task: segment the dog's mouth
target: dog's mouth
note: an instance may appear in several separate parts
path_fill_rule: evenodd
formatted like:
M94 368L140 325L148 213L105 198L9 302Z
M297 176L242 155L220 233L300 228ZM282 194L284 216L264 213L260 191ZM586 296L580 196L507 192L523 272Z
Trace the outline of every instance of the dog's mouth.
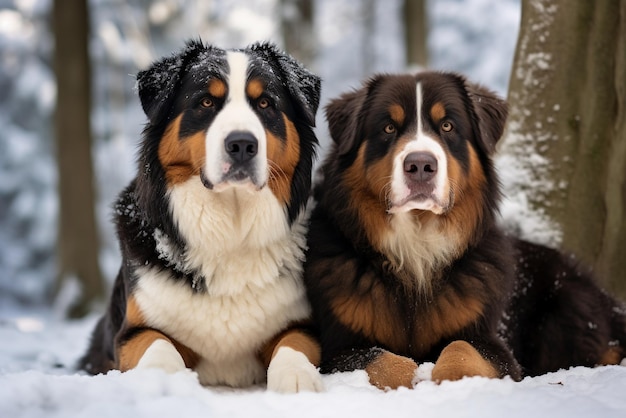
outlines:
M222 192L234 188L239 188L253 192L261 190L265 186L265 182L259 181L258 177L255 173L251 173L250 170L244 167L238 167L230 166L221 177L219 180L214 182L210 180L203 169L200 170L200 178L203 185L208 189L215 192Z
M391 199L388 203L388 213L393 214L403 213L415 210L429 211L439 215L447 212L450 208L452 200L452 196L448 196L444 198L437 194L434 185L427 183L420 183L418 184L407 185L404 194L395 199Z
M447 205L442 202L433 195L428 196L424 195L419 195L403 200L397 203L392 202L389 206L388 213L393 214L405 213L414 210L430 211L438 215L445 213L447 210Z

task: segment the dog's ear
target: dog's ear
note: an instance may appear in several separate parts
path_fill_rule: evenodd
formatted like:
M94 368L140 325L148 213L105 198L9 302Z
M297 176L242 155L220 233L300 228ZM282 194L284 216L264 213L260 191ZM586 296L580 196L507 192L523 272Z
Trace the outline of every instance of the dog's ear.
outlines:
M312 73L301 64L288 54L280 50L273 44L266 42L261 43L256 43L250 46L249 50L259 55L275 66L280 71L284 86L287 88L295 104L298 108L306 123L311 126L315 126L315 116L317 112L319 104L321 91L321 78Z
M365 86L357 90L342 95L330 101L325 108L325 114L328 122L330 135L337 146L337 151L340 156L347 154L356 146L357 138L357 133L360 113L367 95L368 88Z
M202 44L201 40L192 40L187 42L185 48L179 52L154 62L148 69L141 71L137 74L137 88L142 107L150 122L152 123L156 120L163 110L170 107L174 96L174 91L181 78L190 56L197 56L198 51L210 48Z
M477 124L479 131L478 140L482 148L488 155L492 155L495 150L497 143L502 136L508 113L508 106L505 100L501 99L493 92L477 84L466 82L466 89L477 118Z

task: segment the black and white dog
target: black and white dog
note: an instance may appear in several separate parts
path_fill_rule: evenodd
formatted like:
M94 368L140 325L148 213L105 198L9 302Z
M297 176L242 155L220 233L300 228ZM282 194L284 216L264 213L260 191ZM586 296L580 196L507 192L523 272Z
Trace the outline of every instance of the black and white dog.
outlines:
M121 194L115 206L115 218L123 259L107 312L96 326L89 349L79 365L91 373L156 366L171 372L189 368L196 371L202 384L242 387L266 381L270 389L281 391L321 390L321 379L316 368L320 360L319 344L308 332L310 311L301 277L306 231L305 207L310 194L312 162L317 141L312 129L320 97L320 79L270 44L262 43L238 50L225 50L191 40L181 52L162 59L138 74L138 93L148 119L140 149L137 176Z

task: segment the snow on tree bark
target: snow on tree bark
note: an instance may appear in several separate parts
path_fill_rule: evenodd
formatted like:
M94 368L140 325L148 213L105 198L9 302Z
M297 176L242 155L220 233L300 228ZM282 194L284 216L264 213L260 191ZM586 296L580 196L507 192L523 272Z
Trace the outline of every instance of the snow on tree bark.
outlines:
M522 196L528 203L530 216L540 220L529 230L524 230L523 220L519 227L525 235L575 253L595 270L606 286L626 296L626 211L626 1L606 2L579 2L539 0L522 0L522 21L509 89L510 117L502 152L502 162L515 166L516 174L504 182L508 196Z

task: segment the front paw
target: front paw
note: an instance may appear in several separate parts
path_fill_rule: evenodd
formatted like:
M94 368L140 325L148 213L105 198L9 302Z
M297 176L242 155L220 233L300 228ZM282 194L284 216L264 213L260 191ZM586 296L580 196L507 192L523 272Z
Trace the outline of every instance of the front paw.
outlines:
M368 364L365 370L368 374L369 380L371 384L382 390L391 389L396 389L400 387L412 388L415 379L418 366L416 362L410 358L398 355L388 351L382 350L381 354Z
M282 393L295 393L303 391L318 392L324 391L321 376L318 370L309 360L304 354L289 347L280 347L276 353L270 363L267 372L267 389Z
M472 345L465 341L457 340L446 346L440 355L432 371L432 379L437 382L445 380L459 380L465 377L479 376L491 378L498 378L499 374L493 365L483 357Z
M139 361L136 366L137 369L141 369L156 368L161 369L168 373L175 373L182 370L186 370L186 365L181 355L171 343L162 339L156 339L146 350Z

